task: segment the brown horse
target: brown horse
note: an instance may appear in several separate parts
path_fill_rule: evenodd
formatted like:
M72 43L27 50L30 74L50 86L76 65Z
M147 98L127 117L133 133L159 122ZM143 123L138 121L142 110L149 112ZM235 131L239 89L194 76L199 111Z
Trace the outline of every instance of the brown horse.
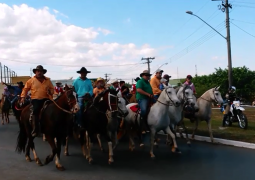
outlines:
M114 94L116 90L109 89L109 88L102 92L94 99L92 104L84 113L83 119L85 130L81 131L80 132L80 143L82 148L83 154L89 162L90 164L93 160L91 154L92 143L96 143L97 142L96 135L100 134L100 135L105 137L108 143L109 151L109 158L108 162L109 164L113 163L113 154L112 141L110 133L108 131L108 117L107 116L110 111L110 117L111 121L118 121L117 114L118 116L118 99L116 95L115 99L109 100L112 98L114 98L114 96L110 96L110 94Z
M46 102L42 111L40 115L41 132L45 134L47 140L50 145L52 150L52 154L46 157L44 164L47 164L54 160L55 155L57 155L55 160L56 168L59 170L65 170L65 168L61 165L60 160L61 144L64 140L66 136L68 123L71 119L73 113L76 113L79 109L76 98L73 94L73 89L68 88L68 86L65 86L65 92L59 96L56 100ZM31 162L30 153L30 149L32 150L36 163L41 166L42 164L36 153L32 135L31 136L32 128L30 122L31 107L32 105L30 104L23 109L21 113L20 123L19 121L20 131L17 140L17 144L16 151L20 153L25 151L25 156L27 161ZM55 138L56 144L54 141Z
M2 119L2 125L4 125L4 118L7 124L8 122L9 124L9 111L11 107L11 103L9 99L8 99L6 95L2 94L1 103Z

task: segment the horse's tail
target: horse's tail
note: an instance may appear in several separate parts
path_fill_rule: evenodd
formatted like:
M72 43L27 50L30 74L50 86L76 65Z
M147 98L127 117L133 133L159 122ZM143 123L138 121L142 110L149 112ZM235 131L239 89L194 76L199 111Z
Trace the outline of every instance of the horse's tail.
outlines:
M16 152L21 153L22 151L25 152L25 148L27 143L27 136L25 126L25 124L20 121L19 120L19 125L20 129L17 139L17 141Z

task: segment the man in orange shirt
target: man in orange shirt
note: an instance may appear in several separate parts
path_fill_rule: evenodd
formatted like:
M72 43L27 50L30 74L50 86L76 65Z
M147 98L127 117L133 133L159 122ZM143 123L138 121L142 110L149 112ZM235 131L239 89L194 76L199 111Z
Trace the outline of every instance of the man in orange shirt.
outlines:
M150 80L150 84L152 88L155 101L156 100L157 100L161 92L160 88L159 88L161 83L160 81L162 77L163 70L158 69L156 72L155 76Z
M39 124L39 116L41 108L42 108L45 101L53 98L52 96L54 92L54 87L52 83L49 78L45 77L44 74L48 71L42 67L44 66L38 65L34 70L33 68L33 73L36 75L27 81L25 86L22 91L21 96L21 103L24 103L25 98L27 95L28 91L31 91L31 95L32 113L32 124L33 126L32 137L34 137L38 136Z
M99 77L96 81L96 83L95 81L96 86L93 90L94 97L95 97L103 91L105 90L105 82L103 78Z

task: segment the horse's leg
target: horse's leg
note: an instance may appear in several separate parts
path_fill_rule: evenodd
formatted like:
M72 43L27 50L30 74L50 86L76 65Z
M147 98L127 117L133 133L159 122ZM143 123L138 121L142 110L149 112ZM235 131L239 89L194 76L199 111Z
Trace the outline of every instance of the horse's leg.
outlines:
M64 171L66 169L61 165L60 161L61 147L61 139L60 138L56 138L57 143L56 141L57 149L57 154L55 158L55 164L57 169L61 171Z
M167 134L171 136L173 142L172 151L173 152L181 153L179 150L177 146L175 134L171 131L170 127L168 126L165 130Z
M30 145L31 145L30 141L32 140L33 142L33 139L30 135L28 138L28 142L26 146L25 155L26 161L31 162L32 161L30 155Z
M192 139L194 140L196 129L197 131L198 125L198 120L196 118L195 123L192 135Z
M32 138L30 144L31 142L31 146L30 147L33 153L34 157L34 158L36 162L39 166L43 166L43 165L40 159L39 159L35 150L35 148L33 140L35 138Z
M93 159L91 155L91 151L93 144L91 141L92 140L94 140L93 134L87 131L86 132L86 144L88 152L87 153L87 157L89 158L87 158L90 164L93 162Z
M69 152L68 145L69 136L66 136L66 141L64 154L65 156L69 156Z
M53 138L49 135L45 134L46 137L48 142L50 145L52 149L52 154L47 156L45 160L45 163L43 164L47 164L51 162L51 160L52 162L57 152L57 149Z
M43 141L47 141L47 140L45 136L45 134L43 134Z
M83 155L87 160L88 158L87 153L88 155L87 151L86 142L86 132L84 131L80 131L79 136L80 136L79 140L81 147Z
M135 144L133 139L133 135L134 133L132 129L130 124L126 123L126 132L129 138L129 148L132 152L135 148Z
M101 142L100 135L101 134L97 134L97 138L99 145L100 148L103 153L104 149Z
M2 125L4 125L4 113L2 108Z
M114 141L115 141L114 145L113 150L116 149L119 142L118 143L117 132L116 130L114 133Z
M107 141L108 142L109 154L109 158L108 163L111 164L114 162L113 155L113 150L111 136L112 132L110 130L107 134L107 132L104 133Z
M208 126L208 129L210 137L212 143L214 143L214 141L211 127L211 120L210 119L206 121Z
M150 154L151 158L155 158L155 156L153 152L154 142L156 131L154 128L149 129L152 131L150 133L151 135L150 141L151 140L150 146L151 144Z
M180 125L183 129L185 133L187 144L190 145L191 144L190 140L188 136L188 132L186 127L184 123L184 119L183 118L180 122ZM182 133L181 132L181 134L182 134Z

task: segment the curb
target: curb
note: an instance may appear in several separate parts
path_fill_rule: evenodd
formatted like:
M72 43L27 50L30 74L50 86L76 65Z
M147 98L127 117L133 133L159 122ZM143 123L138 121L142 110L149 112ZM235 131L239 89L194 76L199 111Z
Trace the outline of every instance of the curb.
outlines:
M220 144L232 146L246 148L251 149L255 149L255 145L254 143L250 143L239 141L230 140L217 138L214 138L214 142ZM210 137L201 136L195 135L195 138L194 139L198 141L203 141L211 143L211 141ZM165 135L164 132L161 131L157 134ZM177 137L180 137L179 133L176 133ZM191 134L188 134L188 136L191 140Z

